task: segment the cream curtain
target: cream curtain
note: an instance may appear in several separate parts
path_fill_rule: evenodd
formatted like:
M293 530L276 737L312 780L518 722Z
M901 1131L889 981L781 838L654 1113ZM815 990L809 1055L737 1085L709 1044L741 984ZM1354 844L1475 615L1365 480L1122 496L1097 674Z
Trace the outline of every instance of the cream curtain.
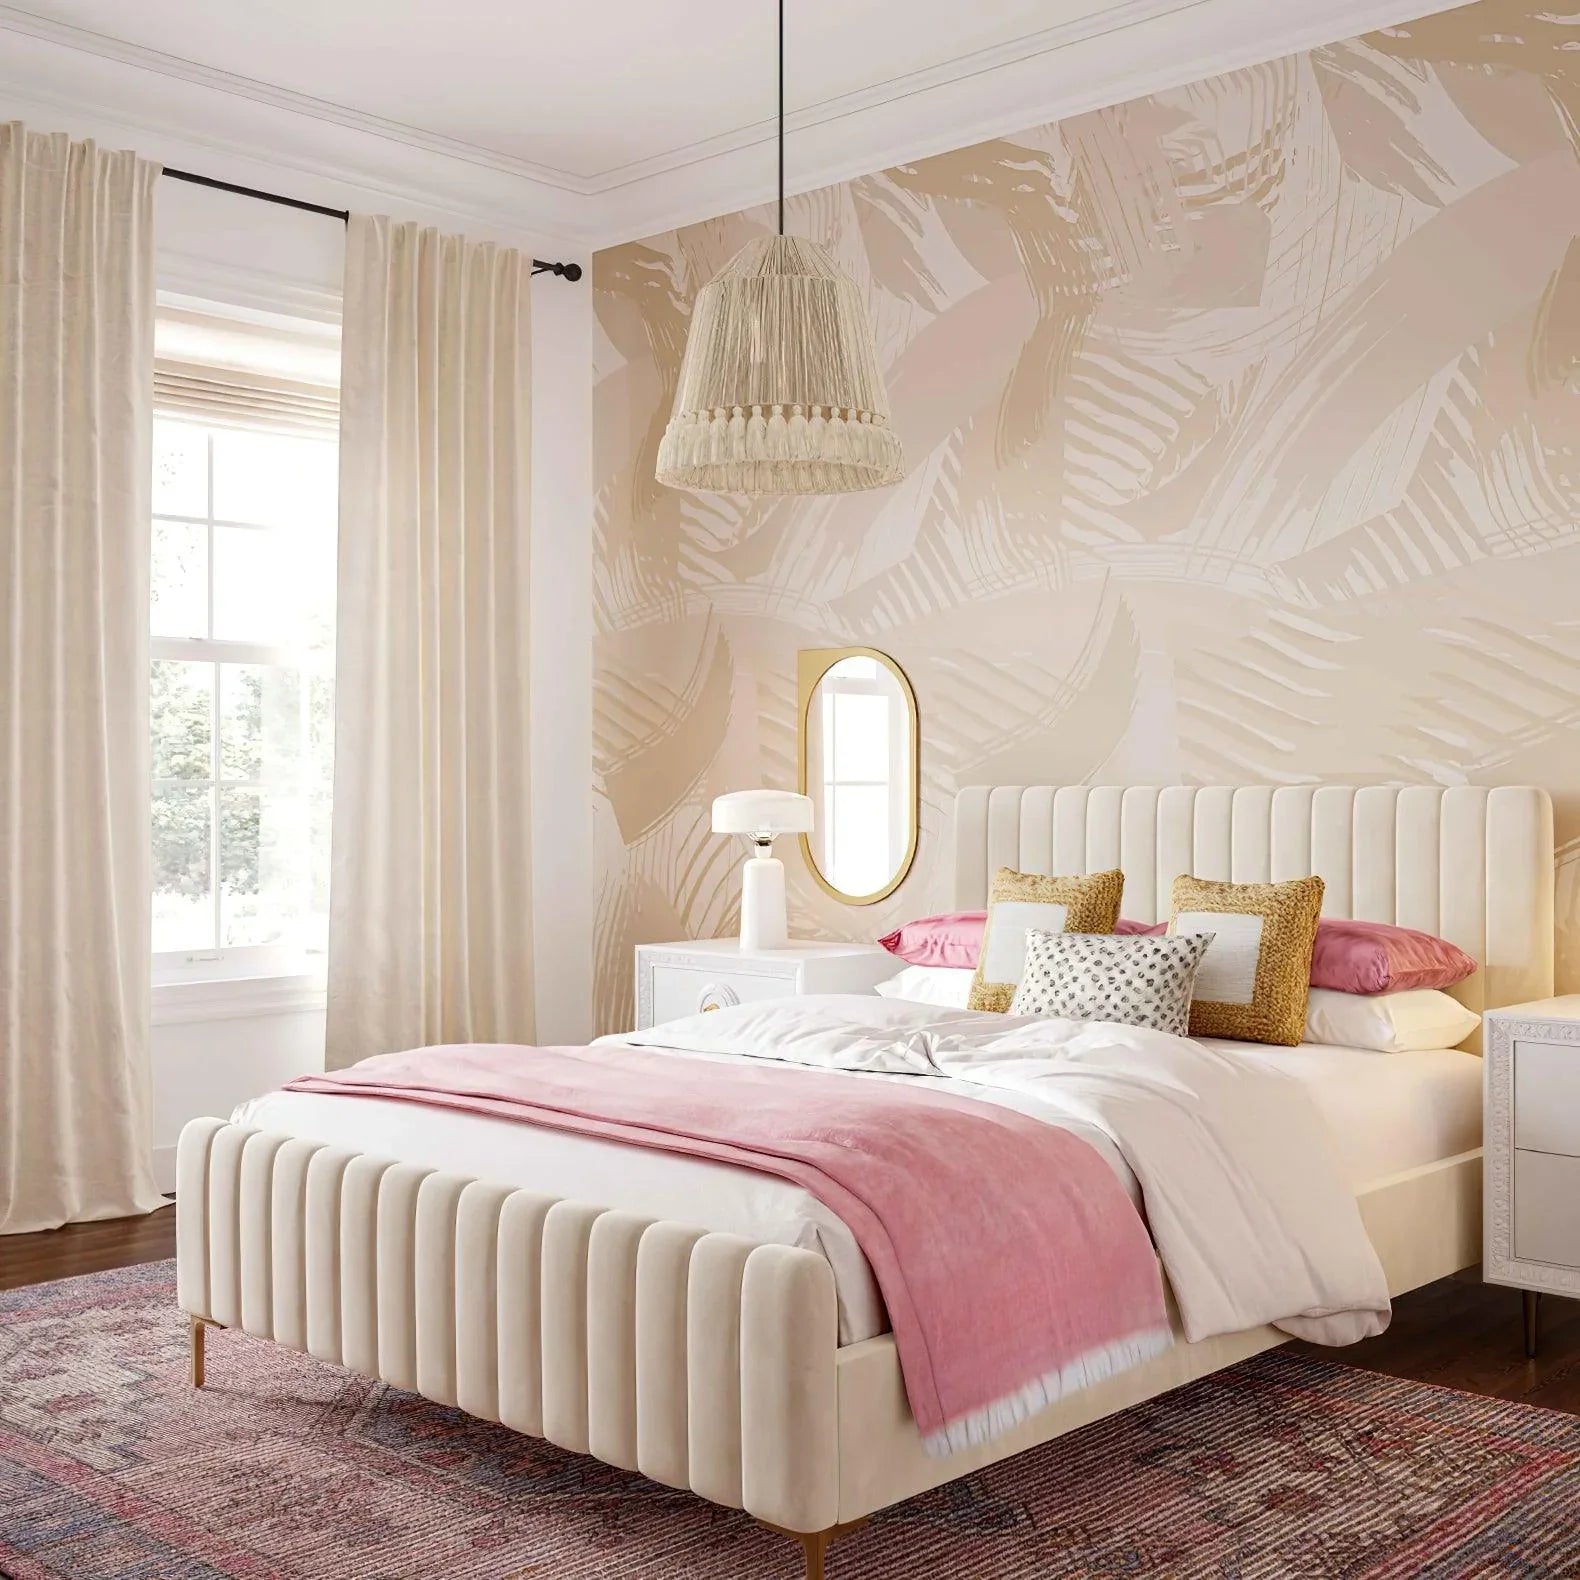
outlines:
M0 128L0 729L0 1232L16 1233L151 1210L162 1204L152 1173L149 1104L150 856L147 654L154 279L152 233L154 164L13 124Z
M529 260L510 250L356 215L349 225L343 326L336 772L332 837L327 1065L334 1069L373 1053L445 1041L530 1041L533 1030L528 754Z

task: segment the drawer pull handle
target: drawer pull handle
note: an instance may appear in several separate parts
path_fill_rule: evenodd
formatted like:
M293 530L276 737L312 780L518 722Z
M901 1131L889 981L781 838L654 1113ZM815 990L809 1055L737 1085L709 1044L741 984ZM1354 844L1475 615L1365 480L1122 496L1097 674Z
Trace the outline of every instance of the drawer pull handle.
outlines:
M705 1013L736 1005L741 1002L738 993L726 983L709 983L702 988L698 996L698 1010Z

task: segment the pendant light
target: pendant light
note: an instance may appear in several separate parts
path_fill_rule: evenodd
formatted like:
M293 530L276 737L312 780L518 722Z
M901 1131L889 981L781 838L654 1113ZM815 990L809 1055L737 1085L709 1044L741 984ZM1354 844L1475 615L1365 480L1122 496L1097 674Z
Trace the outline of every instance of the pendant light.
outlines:
M901 446L889 423L888 399L862 294L821 245L784 234L784 0L778 1L778 234L747 243L697 295L672 416L658 449L657 481L682 490L753 495L848 493L892 484L903 474Z

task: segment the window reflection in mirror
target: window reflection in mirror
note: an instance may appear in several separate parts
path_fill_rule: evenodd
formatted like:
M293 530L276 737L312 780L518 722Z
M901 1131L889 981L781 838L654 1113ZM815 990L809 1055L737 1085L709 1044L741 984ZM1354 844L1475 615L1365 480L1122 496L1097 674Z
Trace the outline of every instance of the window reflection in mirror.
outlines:
M893 891L910 865L916 841L917 779L916 711L913 695L904 675L888 657L867 649L821 650L801 655L802 788L814 801L814 830L803 843L815 875L830 893L851 903L870 903Z

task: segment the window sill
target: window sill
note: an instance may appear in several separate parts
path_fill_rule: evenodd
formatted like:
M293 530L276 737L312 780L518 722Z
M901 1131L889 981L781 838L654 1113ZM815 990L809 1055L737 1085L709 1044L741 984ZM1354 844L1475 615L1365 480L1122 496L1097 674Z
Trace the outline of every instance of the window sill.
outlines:
M155 984L152 991L152 1022L154 1026L234 1019L247 1019L294 1013L322 1012L326 1005L326 987L321 978L309 975L239 977L217 980Z

